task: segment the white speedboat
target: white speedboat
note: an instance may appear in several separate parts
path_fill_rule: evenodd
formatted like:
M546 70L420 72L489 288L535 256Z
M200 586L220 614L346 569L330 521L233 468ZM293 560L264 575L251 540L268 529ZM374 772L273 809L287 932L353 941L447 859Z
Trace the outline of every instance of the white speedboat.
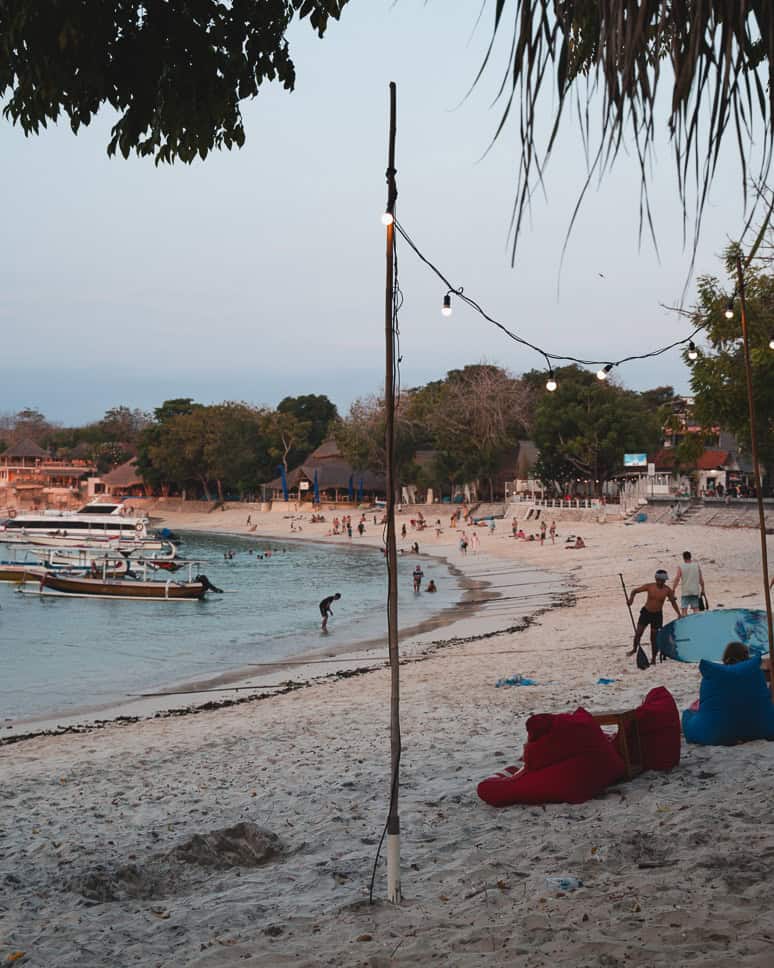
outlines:
M104 547L108 545L115 548L117 543L133 548L143 547L151 551L155 546L159 551L168 543L148 536L148 517L140 517L127 513L124 505L119 502L92 501L76 511L47 510L39 512L20 513L10 512L8 517L0 523L0 542L43 545L49 547L73 547L77 546Z

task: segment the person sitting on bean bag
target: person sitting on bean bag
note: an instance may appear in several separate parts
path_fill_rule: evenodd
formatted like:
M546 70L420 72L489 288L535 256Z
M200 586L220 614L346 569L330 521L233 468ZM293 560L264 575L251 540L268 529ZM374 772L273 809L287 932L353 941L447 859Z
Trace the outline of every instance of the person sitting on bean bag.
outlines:
M774 739L774 707L759 656L749 657L749 650L741 643L728 643L723 664L701 660L699 667L702 678L698 710L692 707L682 713L683 732L687 741L707 745L729 745L755 739Z

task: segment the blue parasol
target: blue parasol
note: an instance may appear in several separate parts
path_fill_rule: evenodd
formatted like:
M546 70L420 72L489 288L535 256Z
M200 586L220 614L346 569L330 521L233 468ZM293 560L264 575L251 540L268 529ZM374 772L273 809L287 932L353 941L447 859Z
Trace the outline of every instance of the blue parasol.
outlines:
M318 478L318 472L316 468L314 472L313 487L313 495L314 503L319 505L320 501L320 496Z
M358 488L358 494L357 499L358 503L362 503L363 499L363 481L362 476L359 481Z

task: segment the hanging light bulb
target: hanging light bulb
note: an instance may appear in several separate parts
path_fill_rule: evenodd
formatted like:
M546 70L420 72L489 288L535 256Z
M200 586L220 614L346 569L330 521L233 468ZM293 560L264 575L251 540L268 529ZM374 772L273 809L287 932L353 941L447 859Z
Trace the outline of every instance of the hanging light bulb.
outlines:
M734 305L733 298L728 300L724 314L725 318L730 320L734 318Z
M554 392L557 388L557 383L554 377L553 371L549 369L549 375L548 379L546 383L546 389L550 392Z
M698 351L693 341L690 341L689 343L687 356L689 360L694 361L698 358Z
M603 368L598 371L596 375L598 380L602 381L606 380L608 375L613 367L613 363L607 363Z
M451 295L448 292L443 299L442 310L442 314L447 317L452 315Z
M770 349L774 350L774 334L771 334L771 336L768 344Z
M393 224L394 220L393 214L389 211L385 211L381 217L381 221L383 225L388 226Z

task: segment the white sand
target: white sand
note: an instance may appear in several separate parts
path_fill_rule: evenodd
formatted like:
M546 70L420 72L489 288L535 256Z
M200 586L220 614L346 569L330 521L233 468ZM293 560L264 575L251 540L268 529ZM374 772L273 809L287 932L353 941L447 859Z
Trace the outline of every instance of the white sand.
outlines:
M762 607L757 533L679 526L577 525L590 547L579 552L512 541L501 524L493 537L480 530L485 566L514 559L571 577L577 604L541 614L528 629L444 648L401 669L403 743L401 802L404 904L385 904L385 858L377 869L374 907L367 904L371 868L386 816L389 775L389 671L321 683L277 698L180 718L147 720L79 735L40 737L0 749L0 963L15 951L27 952L21 963L38 966L209 965L520 965L529 966L772 965L774 828L769 800L774 772L774 747L762 741L732 748L683 747L682 765L670 774L647 773L586 804L493 810L477 800L475 784L495 769L518 760L530 712L571 710L580 704L594 711L635 706L652 686L666 684L683 708L698 692L697 668L669 661L640 674L626 656L631 631L617 572L631 583L649 580L658 564L674 572L679 552L689 547L702 564L712 605ZM213 869L169 858L165 854L190 836L249 820L279 837L285 853L263 866ZM502 602L483 619L465 622L467 632L515 625L527 612L523 603ZM426 531L420 545L459 561L455 535L447 531L438 541ZM571 873L585 882L579 890L560 896L546 886L546 876ZM539 681L536 687L495 689L496 679L518 671ZM287 535L288 520L259 514L264 531ZM222 527L244 532L244 513L221 514ZM105 894L107 884L116 900L100 902L83 896ZM326 526L305 527L302 537L316 537ZM617 679L609 686L596 685L600 675ZM469 555L467 570L481 569Z

